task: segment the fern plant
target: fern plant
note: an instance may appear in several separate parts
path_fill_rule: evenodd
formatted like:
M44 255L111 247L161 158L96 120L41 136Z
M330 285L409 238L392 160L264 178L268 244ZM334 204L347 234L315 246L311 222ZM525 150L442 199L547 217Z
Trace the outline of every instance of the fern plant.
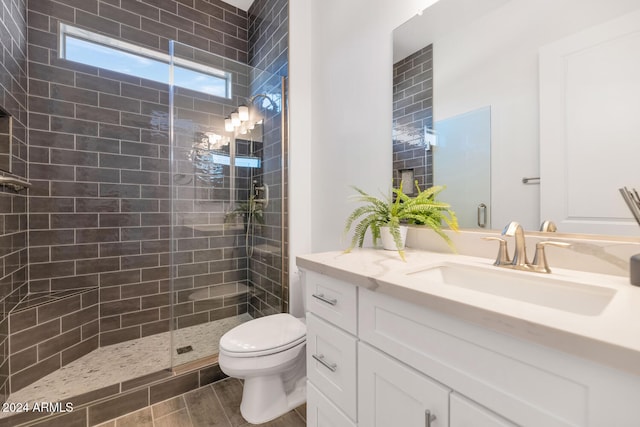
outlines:
M256 223L261 224L265 224L264 220L262 204L255 201L255 198L252 194L249 199L246 203L238 203L234 209L229 212L225 215L225 222L230 222L234 220L238 217L242 217L246 227L246 225L250 215Z
M436 196L444 190L445 186L434 186L421 191L416 181L417 194L413 197L406 195L402 190L402 186L392 189L392 197L384 199L369 195L358 187L353 187L359 194L355 196L356 200L365 204L355 209L349 216L346 221L344 232L346 235L351 229L352 225L356 223L350 245L345 252L350 252L356 245L362 248L367 230L371 229L374 246L380 238L380 227L388 226L400 257L404 260L404 252L400 229L400 224L415 224L429 227L445 240L451 248L455 250L452 241L443 230L443 222L452 230L458 231L457 217L449 204L435 200Z

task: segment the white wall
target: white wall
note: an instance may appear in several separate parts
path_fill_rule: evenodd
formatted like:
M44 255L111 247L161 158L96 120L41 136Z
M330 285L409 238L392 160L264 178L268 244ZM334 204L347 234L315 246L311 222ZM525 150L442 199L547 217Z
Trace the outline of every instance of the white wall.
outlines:
M392 168L391 126L392 116L392 30L436 0L347 0L290 0L290 174L289 179L290 201L290 267L292 312L299 312L298 283L294 257L298 254L346 248L347 241L341 237L345 219L355 206L348 199L353 192L349 185L356 185L372 193L388 192L391 186Z
M391 122L392 114L392 29L416 13L425 0L400 2L388 0L374 2L366 1L323 0L312 2L312 74L311 79L313 112L312 159L311 166L313 199L312 250L317 251L345 248L347 241L341 239L345 219L355 205L347 199L354 193L350 186L355 185L373 193L388 192L391 186L392 170Z
M289 88L289 178L288 182L289 198L289 260L290 312L299 317L303 315L300 281L295 264L295 255L312 252L311 235L312 220L311 215L312 211L311 154L312 118L311 61L311 6L308 1L289 0Z

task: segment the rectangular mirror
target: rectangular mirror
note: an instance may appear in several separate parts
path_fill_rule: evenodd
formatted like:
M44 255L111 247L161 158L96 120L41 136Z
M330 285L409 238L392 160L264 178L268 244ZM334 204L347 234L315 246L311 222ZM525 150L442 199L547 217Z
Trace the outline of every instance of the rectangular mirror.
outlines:
M640 55L640 3L636 0L481 0L440 0L394 30L394 96L403 91L412 97L394 97L394 125L404 126L419 121L438 135L438 123L486 107L490 108L490 200L488 204L492 227L499 228L514 219L527 229L536 231L544 220L555 221L559 232L640 236L640 231L617 189L621 187L640 188L636 160L640 158L640 145L636 140L638 130L632 117L640 117L640 103L634 101L640 94ZM424 167L425 184L446 184L434 173L437 145L422 158L413 159L401 149L404 164L400 165L394 148L394 173L409 161ZM430 51L429 70L410 69L405 60L423 51ZM561 75L553 64L565 64L567 73ZM564 90L553 83L571 78ZM584 64L594 62L604 65L593 68ZM571 95L559 104L558 99L567 93ZM400 65L405 80L398 80ZM476 218L474 206L473 211L463 214ZM425 79L417 87L416 77ZM558 107L552 114L548 104ZM442 200L453 199L443 192ZM396 113L403 107L405 114Z

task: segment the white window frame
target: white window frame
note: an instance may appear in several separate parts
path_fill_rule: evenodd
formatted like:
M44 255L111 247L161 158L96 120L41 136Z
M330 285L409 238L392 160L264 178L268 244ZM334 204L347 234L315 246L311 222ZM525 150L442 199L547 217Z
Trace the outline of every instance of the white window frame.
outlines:
M170 65L172 59L171 55L124 41L72 26L65 23L59 23L59 58L67 60L66 55L66 37L68 36L88 42L103 46L126 53L154 60ZM194 71L223 79L226 83L224 99L232 99L232 74L228 72L193 61L173 56L173 62L174 66ZM167 80L162 83L169 83L169 75L167 75Z

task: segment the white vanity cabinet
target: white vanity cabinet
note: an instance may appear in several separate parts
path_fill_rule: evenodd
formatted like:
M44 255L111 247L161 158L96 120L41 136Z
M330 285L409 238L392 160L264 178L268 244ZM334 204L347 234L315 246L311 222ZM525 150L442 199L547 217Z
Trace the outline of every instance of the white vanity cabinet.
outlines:
M506 420L494 413L484 408L464 397L454 392L450 396L450 427L516 427L516 425Z
M317 272L305 270L308 336L307 347L307 371L310 391L307 404L308 426L385 426L476 427L577 427L636 427L640 425L640 412L636 410L640 397L640 378L555 349L494 331L465 320L465 307L447 314L411 302L400 293L396 297L377 291L358 286ZM431 307L438 308L435 300Z
M307 387L307 427L356 427L356 424L352 421L331 401L315 387L312 383L308 382Z

